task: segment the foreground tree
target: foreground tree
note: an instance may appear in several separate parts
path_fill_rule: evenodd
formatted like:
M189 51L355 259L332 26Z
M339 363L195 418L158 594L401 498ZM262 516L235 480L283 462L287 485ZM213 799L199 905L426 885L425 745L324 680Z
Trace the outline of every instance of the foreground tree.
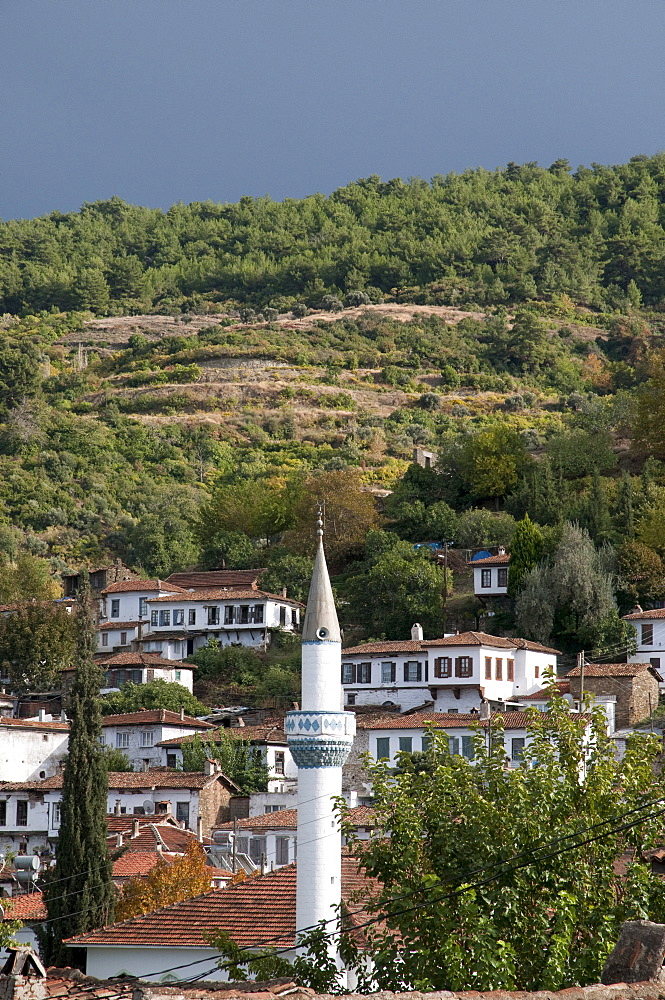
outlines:
M60 671L72 664L76 646L76 619L65 606L51 603L30 601L17 606L14 612L0 618L0 663L17 691L34 690L45 691L61 687Z
M116 906L116 916L118 920L125 920L209 891L211 887L211 869L207 866L205 852L197 841L193 840L188 845L184 855L175 861L160 859L148 875L131 879L124 887Z
M65 946L66 939L113 921L114 890L106 838L107 786L107 768L100 742L101 726L98 697L102 676L93 658L96 646L95 620L89 586L81 589L76 610L76 677L71 689L69 711L71 720L68 753L64 774L59 842L57 860L43 891L49 921L39 929L42 954L47 964L62 966L74 964L84 967L85 951Z

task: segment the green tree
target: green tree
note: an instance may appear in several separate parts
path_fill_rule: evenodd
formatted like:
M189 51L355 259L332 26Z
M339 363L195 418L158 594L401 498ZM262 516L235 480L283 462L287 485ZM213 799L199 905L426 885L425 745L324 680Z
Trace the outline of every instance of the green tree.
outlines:
M592 538L597 544L608 540L611 532L611 521L609 509L603 482L597 470L593 476L591 486L585 499L583 523Z
M39 390L42 378L40 354L35 344L26 339L19 341L3 336L0 340L0 412L6 413L26 399L36 395Z
M285 482L280 479L268 479L254 480L248 479L231 484L221 484L214 489L210 499L203 503L199 512L195 528L200 544L208 546L215 545L219 533L240 532L252 539L269 542L291 524L291 502Z
M484 508L477 508L464 512L459 516L454 536L455 545L462 548L477 548L501 545L508 547L512 544L512 540L516 527L516 522L510 514L504 513L494 513Z
M390 770L384 761L370 765L378 834L362 844L360 866L377 884L377 895L363 898L363 905L382 922L365 930L376 965L374 990L553 990L596 982L624 919L661 919L665 895L662 884L643 857L644 844L659 843L665 832L663 816L644 809L644 803L663 795L663 777L654 777L653 764L660 751L657 739L636 737L629 744L626 757L617 762L601 711L593 711L592 740L587 739L579 716L572 712L551 681L549 713L532 713L528 728L532 740L520 765L506 770L504 735L499 719L494 723L491 747L482 731L475 737L473 761L450 751L446 732L432 729L426 768ZM626 830L624 816L634 809L642 822ZM617 859L628 856L627 875L618 874Z
M278 594L285 587L289 596L296 600L305 602L307 598L312 572L313 561L308 557L295 555L288 552L275 550L269 554L267 561L268 565L266 572L262 574L260 583L263 590Z
M11 603L30 600L39 601L48 601L61 595L61 589L53 577L48 561L23 550L10 557L0 556L0 603Z
M81 590L77 603L76 618L77 637L76 656L76 676L70 692L70 731L63 785L59 847L56 863L43 890L49 921L40 928L41 951L48 965L80 964L85 952L62 943L67 939L113 921L114 893L107 843L107 770L100 742L101 726L98 698L102 675L93 658L96 648L95 617L89 588L86 584Z
M204 715L207 711L206 707L181 684L165 682L162 678L139 685L128 682L122 685L119 691L103 696L99 702L102 716L134 712L143 709L156 709L161 708L178 712L182 707L187 714L194 717Z
M67 607L57 604L29 601L19 605L9 614L0 616L0 661L4 672L11 680L13 689L20 692L32 690L43 691L58 689L61 685L61 671L74 663L77 646L76 634L77 628L76 615L70 614Z
M78 274L74 291L74 303L77 309L89 310L99 315L105 315L109 309L110 299L110 293L109 286L102 272L96 268L84 268Z
M216 734L203 734L195 733L191 740L182 743L182 766L184 771L202 771L207 758L218 762L224 775L237 784L243 794L267 790L270 773L265 761L261 747L252 745L249 740L243 740L238 730L232 731L220 728Z
M477 499L500 498L511 492L517 483L519 474L525 470L530 461L526 451L522 437L515 431L503 424L498 424L471 435L462 445L459 455L459 468L461 476L470 494Z
M628 539L617 549L618 597L624 613L636 604L652 604L657 601L661 601L665 596L665 569L661 557L652 549L638 541Z
M613 518L615 531L621 541L634 539L635 533L635 497L632 479L628 473L624 471L619 485L616 502L613 513Z
M520 591L526 574L535 567L543 555L544 543L543 535L539 527L530 520L529 515L525 514L524 518L517 523L511 544L508 583L508 592L511 597L515 597Z

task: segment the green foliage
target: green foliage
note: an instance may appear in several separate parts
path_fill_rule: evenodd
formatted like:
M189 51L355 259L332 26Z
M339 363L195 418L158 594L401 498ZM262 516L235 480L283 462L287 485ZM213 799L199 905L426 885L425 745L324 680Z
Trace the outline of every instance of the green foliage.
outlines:
M42 601L21 603L9 614L0 616L0 662L4 675L10 678L13 689L18 692L58 690L61 686L61 670L71 667L75 661L76 643L76 616L65 606Z
M481 548L502 545L506 547L511 546L516 526L514 518L505 512L495 513L483 508L478 508L463 512L458 519L454 537L455 544L462 548Z
M535 567L543 555L544 543L543 535L538 526L533 524L527 513L524 518L517 523L511 544L508 584L508 594L513 597L517 595L522 587L525 576Z
M45 883L44 892L48 921L39 930L42 954L48 965L79 964L84 958L84 951L63 946L64 939L113 922L114 888L111 876L111 863L106 842L107 768L100 742L101 724L98 697L101 673L93 658L96 647L95 617L88 585L81 589L76 611L76 674L69 701L70 731L63 786L59 846L56 864Z
M128 682L122 685L119 691L108 694L99 699L102 716L134 712L143 709L164 709L178 712L182 707L187 715L195 717L206 714L207 708L181 684L168 682L158 679L139 685Z
M216 734L204 733L195 733L192 739L182 744L182 766L184 771L203 771L206 760L210 759L218 762L224 775L237 784L243 794L267 790L270 773L264 761L262 749L241 738L237 730L231 731L220 728Z

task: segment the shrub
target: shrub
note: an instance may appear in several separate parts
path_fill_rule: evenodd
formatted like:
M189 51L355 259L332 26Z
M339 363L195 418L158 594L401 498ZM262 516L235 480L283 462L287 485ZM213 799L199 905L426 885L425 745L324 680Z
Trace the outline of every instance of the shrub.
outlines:
M341 300L337 295L328 294L323 296L320 302L319 307L321 310L331 312L338 312L343 310L343 304Z

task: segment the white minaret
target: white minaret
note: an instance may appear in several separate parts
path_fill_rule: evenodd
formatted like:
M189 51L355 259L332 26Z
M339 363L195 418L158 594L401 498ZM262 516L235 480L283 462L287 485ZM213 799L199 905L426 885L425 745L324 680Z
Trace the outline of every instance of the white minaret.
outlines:
M321 920L335 921L341 899L341 834L334 799L342 793L342 768L350 750L355 732L355 714L343 712L343 691L341 683L341 635L323 548L323 524L320 512L317 524L318 543L304 622L302 640L302 710L287 713L285 725L289 746L298 771L297 885L296 928L298 932L314 926ZM331 922L326 929L332 933L337 927Z

